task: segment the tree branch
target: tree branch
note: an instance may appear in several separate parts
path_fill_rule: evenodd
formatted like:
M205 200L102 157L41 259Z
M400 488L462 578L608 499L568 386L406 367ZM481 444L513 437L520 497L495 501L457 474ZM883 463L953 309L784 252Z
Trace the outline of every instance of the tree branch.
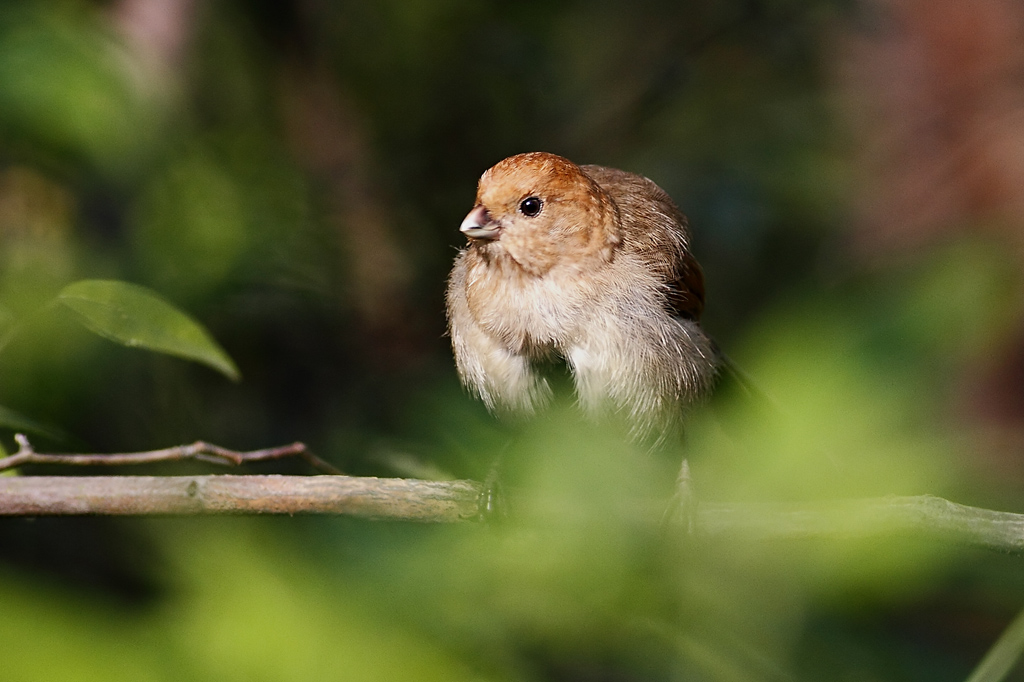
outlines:
M447 523L479 519L483 483L465 480L440 482L408 479L338 476L253 476L214 475L165 477L131 476L50 477L46 476L0 477L0 516L65 515L353 514L365 518ZM690 519L693 533L699 536L741 534L764 538L842 538L900 534L931 537L1003 551L1024 552L1024 515L969 507L928 495L795 504L739 503L698 503ZM657 521L659 503L637 512Z

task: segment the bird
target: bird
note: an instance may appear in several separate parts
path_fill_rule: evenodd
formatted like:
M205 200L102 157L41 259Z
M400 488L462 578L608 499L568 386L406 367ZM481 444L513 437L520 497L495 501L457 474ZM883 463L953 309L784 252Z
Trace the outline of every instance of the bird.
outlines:
M468 244L458 253L448 280L446 299L449 332L458 373L463 384L494 413L534 414L551 400L552 389L541 368L552 359L561 359L569 368L579 405L587 415L622 414L634 438L644 438L676 425L686 412L709 394L718 370L716 346L699 324L705 301L704 275L692 252L687 219L665 191L650 179L634 173L595 165L579 165L550 152L529 152L508 157L486 170L479 179L475 203L459 227Z

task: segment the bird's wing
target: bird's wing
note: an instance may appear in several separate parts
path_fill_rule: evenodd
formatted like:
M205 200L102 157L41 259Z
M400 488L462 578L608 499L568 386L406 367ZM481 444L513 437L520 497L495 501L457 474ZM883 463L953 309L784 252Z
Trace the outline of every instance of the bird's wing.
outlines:
M625 248L634 251L648 262L654 271L659 272L667 288L666 302L671 314L691 320L699 320L704 307L705 296L704 279L701 267L686 247L688 231L686 218L669 196L655 183L646 177L612 168L585 164L581 169L604 189L620 209Z
M692 255L686 252L678 262L674 275L667 281L668 289L667 302L673 314L688 319L698 321L703 311L705 300L705 292L703 272L699 264Z

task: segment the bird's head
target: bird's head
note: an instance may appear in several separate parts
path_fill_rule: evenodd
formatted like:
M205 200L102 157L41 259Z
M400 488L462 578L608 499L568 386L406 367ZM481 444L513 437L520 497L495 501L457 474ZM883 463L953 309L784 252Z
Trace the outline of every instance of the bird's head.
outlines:
M529 274L542 275L557 264L592 266L595 260L610 261L621 239L618 209L607 193L575 164L557 155L541 152L534 152L509 157L487 170L480 178L475 206L465 218L460 228L474 247L496 257L508 256Z

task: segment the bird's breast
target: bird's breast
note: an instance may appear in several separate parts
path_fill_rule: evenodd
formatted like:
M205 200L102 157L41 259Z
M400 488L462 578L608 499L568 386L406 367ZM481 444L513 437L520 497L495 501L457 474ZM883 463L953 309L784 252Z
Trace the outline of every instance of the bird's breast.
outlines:
M564 348L575 336L588 305L578 283L568 274L553 269L541 277L530 275L514 264L479 259L469 265L466 278L467 300L470 310L479 326L514 352L541 355Z

